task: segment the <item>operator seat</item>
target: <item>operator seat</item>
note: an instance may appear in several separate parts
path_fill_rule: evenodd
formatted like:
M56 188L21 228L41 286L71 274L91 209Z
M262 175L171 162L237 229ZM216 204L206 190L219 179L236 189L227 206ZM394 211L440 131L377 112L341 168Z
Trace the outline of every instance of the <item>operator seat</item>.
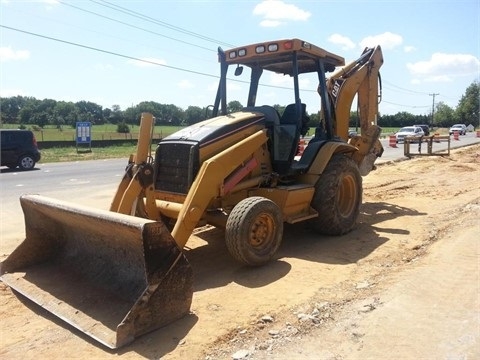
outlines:
M286 106L282 115L280 118L280 124L274 128L273 143L274 147L273 152L273 167L275 171L281 175L284 175L288 173L293 162L294 157L297 152L297 148L300 137L300 128L297 121L298 117L296 115L296 104L294 103ZM302 112L301 116L305 115L306 106L305 104L301 104Z

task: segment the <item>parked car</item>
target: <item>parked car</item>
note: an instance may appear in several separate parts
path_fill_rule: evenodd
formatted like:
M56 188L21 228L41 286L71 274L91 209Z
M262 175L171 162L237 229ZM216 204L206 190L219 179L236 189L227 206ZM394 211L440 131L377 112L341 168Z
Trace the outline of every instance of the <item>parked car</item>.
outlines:
M405 137L420 137L424 136L424 132L421 127L417 126L409 126L401 128L398 132L395 133L397 143L402 142L403 142Z
M458 131L460 135L466 135L467 129L466 125L462 124L456 124L449 128L449 134L451 135L456 131Z
M22 170L30 170L34 168L36 163L40 160L41 154L37 146L36 139L32 131L26 130L8 130L0 129L1 139L1 166L6 166L12 169L19 167Z
M430 134L430 130L429 125L425 124L421 124L419 125L413 125L416 126L421 127L423 131L425 136L428 136Z

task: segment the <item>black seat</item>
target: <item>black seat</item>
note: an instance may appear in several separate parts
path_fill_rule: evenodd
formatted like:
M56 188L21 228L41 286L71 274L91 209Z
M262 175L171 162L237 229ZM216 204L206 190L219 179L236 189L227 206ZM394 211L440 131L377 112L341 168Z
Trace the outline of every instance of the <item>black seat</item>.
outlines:
M268 126L272 126L280 123L280 116L276 109L270 106L264 105L262 106L251 106L243 108L242 111L249 112L258 112L264 114L265 116L266 125Z

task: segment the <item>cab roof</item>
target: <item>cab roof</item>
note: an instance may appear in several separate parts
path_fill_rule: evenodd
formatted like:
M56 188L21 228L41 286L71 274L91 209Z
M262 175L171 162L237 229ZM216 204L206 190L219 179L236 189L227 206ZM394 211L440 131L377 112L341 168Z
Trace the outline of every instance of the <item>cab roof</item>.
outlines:
M233 48L225 51L226 63L243 65L251 67L259 67L265 70L271 71L282 74L287 74L293 77L293 60L292 53L297 52L297 61L299 74L304 73L317 72L318 68L317 64L317 60L324 62L326 72L333 71L336 67L345 65L345 59L338 55L329 52L321 48L302 40L293 38L295 39L289 39L265 42Z

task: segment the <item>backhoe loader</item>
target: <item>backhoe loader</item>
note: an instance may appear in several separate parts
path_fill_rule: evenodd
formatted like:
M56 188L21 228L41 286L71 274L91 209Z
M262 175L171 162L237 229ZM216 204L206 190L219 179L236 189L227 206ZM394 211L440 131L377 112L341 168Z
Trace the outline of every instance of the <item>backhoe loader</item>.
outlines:
M117 348L129 343L139 336L181 318L189 312L193 293L193 275L184 248L196 227L210 225L224 229L226 246L232 257L243 265L260 266L271 260L281 244L284 223L304 223L320 234L341 235L354 229L362 199L362 177L374 169L375 159L382 155L383 149L379 141L380 129L376 124L381 85L379 72L383 59L380 47L366 48L358 59L345 65L344 58L300 39L288 39L244 46L225 51L219 48L220 80L210 118L182 129L159 142L154 154L150 154L150 142L154 121L152 114L142 113L137 151L130 156L124 176L117 189L108 212L35 195L23 195L20 199L26 223L26 238L1 265L1 279L9 286L108 347ZM293 80L293 102L280 114L273 106L256 104L262 72L282 74ZM300 75L315 75L320 103L319 121L301 156L297 156L298 143L307 132L308 120L305 103L300 98ZM228 113L227 105L227 74L231 68L239 76L245 67L251 70L246 105L241 111ZM348 138L350 109L357 96L361 131L359 135Z

